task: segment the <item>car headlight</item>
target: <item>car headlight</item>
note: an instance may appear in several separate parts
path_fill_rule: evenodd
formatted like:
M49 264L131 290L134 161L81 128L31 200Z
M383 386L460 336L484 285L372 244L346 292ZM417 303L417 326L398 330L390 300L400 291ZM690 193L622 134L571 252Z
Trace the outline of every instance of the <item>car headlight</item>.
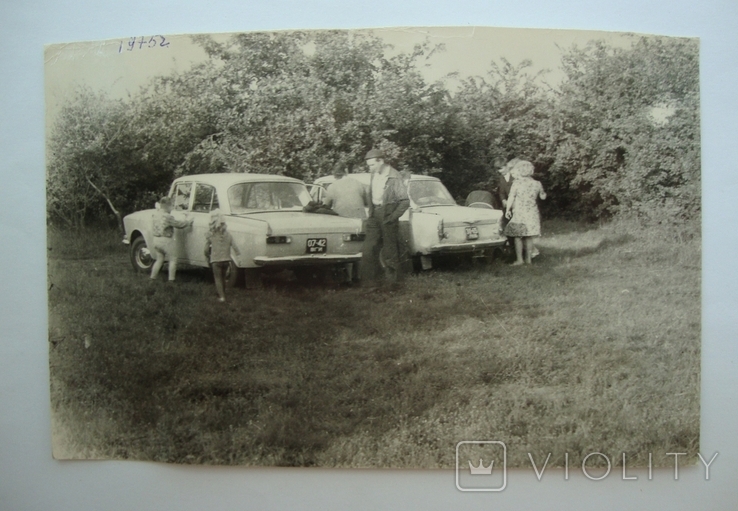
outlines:
M342 238L344 242L350 242L355 241L359 242L365 240L365 234L363 233L356 233L352 234L343 234Z
M291 237L287 236L267 236L266 241L267 244L288 244L292 242L292 241Z

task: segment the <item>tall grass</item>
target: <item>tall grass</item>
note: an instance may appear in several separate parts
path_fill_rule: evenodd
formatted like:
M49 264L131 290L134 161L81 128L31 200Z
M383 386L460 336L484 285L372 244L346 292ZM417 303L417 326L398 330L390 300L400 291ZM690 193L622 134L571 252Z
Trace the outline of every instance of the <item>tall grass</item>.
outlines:
M674 463L665 452L686 452L696 458L699 437L700 243L698 228L648 227L626 221L595 227L560 222L547 225L548 235L537 242L542 253L532 267L463 264L412 276L400 292L365 294L353 289L299 286L282 275L256 290L231 290L227 304L218 303L208 272L180 271L176 285L154 282L132 272L124 248L106 248L105 234L82 243L63 232L50 231L50 352L56 456L64 457L116 457L190 463L320 466L453 467L456 442L473 439L505 440L511 467L528 464L528 451L541 460L551 451L550 464L562 466L565 452L574 464L589 452L628 453L628 464L645 464L651 451L656 463Z

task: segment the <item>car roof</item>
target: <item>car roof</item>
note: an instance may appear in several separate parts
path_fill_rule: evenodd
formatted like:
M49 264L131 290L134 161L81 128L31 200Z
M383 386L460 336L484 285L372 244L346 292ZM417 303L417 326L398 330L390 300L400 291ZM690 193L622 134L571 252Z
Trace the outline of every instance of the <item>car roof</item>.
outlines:
M347 174L346 177L354 178L363 183L368 184L370 180L371 173L367 172L357 173ZM319 178L314 181L315 184L322 185L333 183L335 179L333 175L328 175ZM410 179L412 181L426 180L441 181L438 178L419 174L411 174Z
M231 173L213 173L209 174L198 174L183 176L174 180L173 184L184 182L199 182L215 186L228 186L239 183L250 182L281 182L304 183L298 179L274 174Z

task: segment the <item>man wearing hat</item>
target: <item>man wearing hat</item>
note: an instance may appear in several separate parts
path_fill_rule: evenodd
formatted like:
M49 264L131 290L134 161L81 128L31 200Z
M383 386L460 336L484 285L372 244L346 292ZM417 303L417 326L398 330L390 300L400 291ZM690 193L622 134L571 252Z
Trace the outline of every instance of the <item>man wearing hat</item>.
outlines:
M381 274L380 251L384 259L386 280L393 285L398 284L400 265L399 257L400 249L399 219L409 207L409 200L406 186L399 172L386 163L384 154L379 149L372 149L366 155L365 159L371 173L371 178L368 192L369 214L365 227L366 237L364 244L361 268L361 275L363 283L368 286L376 286Z
M514 158L506 163L503 161L496 161L496 166L499 167L499 171L500 175L498 179L498 192L503 211L504 211L507 205L507 201L512 184L514 179L511 173L512 168L521 160L517 158Z
M498 179L498 194L503 212L505 211L509 194L513 181L513 177L511 174L512 167L520 160L518 158L514 158L506 163L504 161L497 160L495 164L499 169L500 175ZM501 228L504 230L509 220L503 215L501 222ZM510 247L514 246L513 238L508 238L508 244Z

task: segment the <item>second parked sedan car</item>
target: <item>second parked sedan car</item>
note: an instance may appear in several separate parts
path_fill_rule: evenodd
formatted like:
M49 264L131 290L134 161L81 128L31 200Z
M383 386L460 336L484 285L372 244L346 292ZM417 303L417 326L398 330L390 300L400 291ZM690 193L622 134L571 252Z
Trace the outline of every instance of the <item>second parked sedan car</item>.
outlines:
M504 245L507 239L500 234L500 223L503 213L490 207L467 207L458 205L440 180L434 177L413 174L407 182L411 208L400 218L400 227L401 233L406 242L409 254L414 258L417 268L428 269L432 267L432 257L447 254L469 254L477 256L488 256L494 248ZM334 180L334 176L325 176L316 180L311 191L313 198L317 200L322 199L326 189ZM357 180L368 187L370 182L371 173L357 173L346 176Z
M322 214L307 213L302 210L312 199L303 181L281 176L238 173L190 175L176 179L171 186L169 194L174 206L174 217L194 219L193 226L183 229L175 229L175 239L179 253L179 262L190 265L204 267L208 266L204 251L211 210L219 209L225 217L227 226L240 253L232 262L232 280L237 281L243 278L246 270L270 267L302 269L318 265L339 265L360 260L364 236L360 220ZM124 243L130 244L132 264L136 270L149 271L153 261L148 249L152 242L152 217L155 210L143 210L124 217L125 234Z

